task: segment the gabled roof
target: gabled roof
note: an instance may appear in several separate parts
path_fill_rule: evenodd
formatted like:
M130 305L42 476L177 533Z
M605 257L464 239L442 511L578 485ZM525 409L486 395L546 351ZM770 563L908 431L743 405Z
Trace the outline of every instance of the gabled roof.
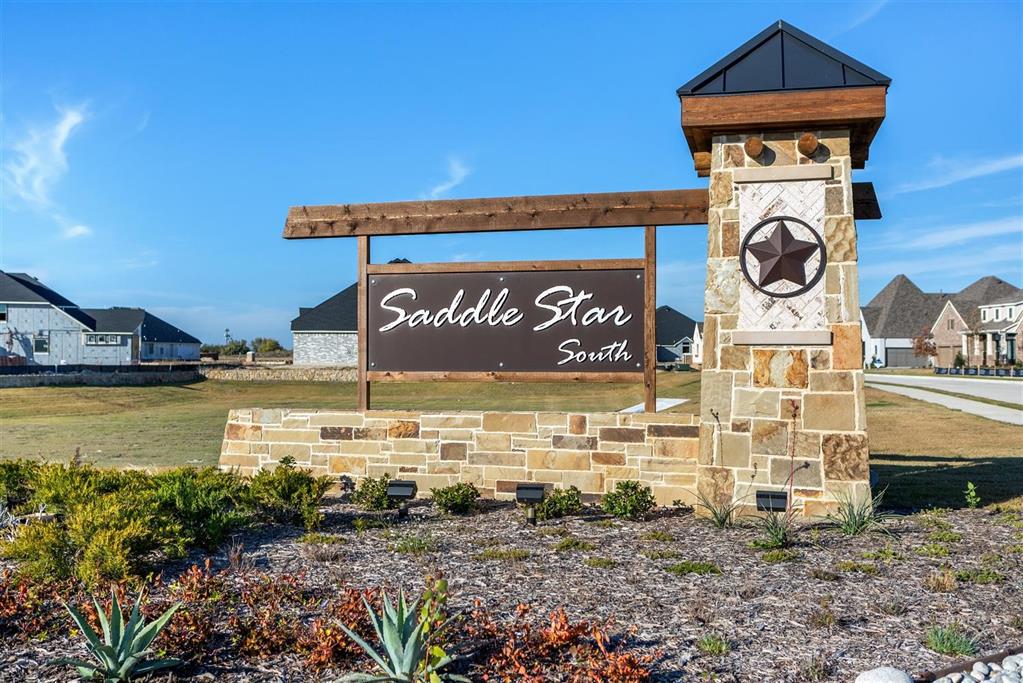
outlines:
M919 289L907 276L899 274L871 300L862 312L870 336L876 338L913 338L930 329L951 295L926 293Z
M888 86L892 82L890 78L785 22L779 20L678 89L678 96L693 96L871 86Z
M7 273L0 270L0 303L45 303L56 307L83 325L91 329L95 322L73 302L50 288L36 278L24 273Z
M957 294L962 298L977 302L980 306L1002 303L1009 303L1023 299L1023 289L994 276L986 276L979 279L962 290Z
M314 307L299 307L299 316L291 321L291 331L296 332L356 332L358 328L357 302L358 292L357 282L352 284ZM405 258L392 259L389 264L406 264L411 262Z
M141 308L123 307L114 307L105 309L84 309L95 321L94 332L131 334L139 330L141 342L179 343L200 344L200 340L149 312Z
M673 345L685 338L694 339L697 323L689 317L666 305L662 305L656 309L655 316L656 344L668 346Z

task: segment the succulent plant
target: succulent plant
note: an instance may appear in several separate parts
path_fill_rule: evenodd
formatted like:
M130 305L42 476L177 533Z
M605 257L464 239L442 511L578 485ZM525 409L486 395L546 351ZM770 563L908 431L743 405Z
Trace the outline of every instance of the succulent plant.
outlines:
M466 677L441 672L454 660L429 642L450 624L450 618L439 625L433 625L437 616L435 610L418 610L419 599L409 605L403 590L399 590L397 602L393 604L385 592L382 596L383 604L382 614L378 615L363 597L363 601L382 647L380 653L346 626L340 625L346 634L364 650L380 669L381 673L352 673L341 680L352 683L439 683L443 681L469 682Z
M139 611L143 593L138 596L126 624L116 594L112 592L112 602L111 613L108 618L97 599L93 598L103 634L96 633L81 612L69 605L64 604L75 624L87 640L89 653L96 663L70 658L62 658L57 663L74 666L83 680L101 680L107 683L123 682L160 669L176 666L181 661L174 659L146 660L151 651L149 647L182 604L175 604L155 620L147 624Z

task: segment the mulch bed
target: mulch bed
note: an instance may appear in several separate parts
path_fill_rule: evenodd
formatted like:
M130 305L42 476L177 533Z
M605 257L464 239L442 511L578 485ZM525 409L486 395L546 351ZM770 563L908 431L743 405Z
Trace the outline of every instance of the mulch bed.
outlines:
M450 581L450 608L468 611L478 599L496 616L511 619L519 603L529 603L538 616L562 606L571 619L612 620L619 631L631 631L630 648L654 656L654 681L848 681L861 671L885 664L912 671L943 668L955 660L926 649L923 640L928 627L958 622L977 638L981 655L1023 642L1023 515L965 510L950 512L942 517L963 539L946 543L948 557L924 557L916 549L935 542L919 516L897 518L886 525L891 533L849 537L825 525L802 528L795 560L770 564L749 544L760 535L753 521L722 531L689 512L669 510L639 522L611 520L596 511L527 528L520 512L510 505L488 502L481 513L463 518L440 516L430 504L414 504L410 521L357 534L351 521L362 513L337 501L329 506L322 532L342 536L344 543L329 550L297 542L301 531L284 527L255 528L237 537L253 570L278 575L301 575L310 590L329 595L338 587L404 586L420 591L425 576L441 574ZM0 641L0 681L69 680L70 669L47 664L53 657L83 654L80 645L61 632L37 641L13 636ZM336 676L310 670L299 655L284 655L257 662L237 660L195 665L188 674L190 680L247 681L333 680ZM419 555L396 553L390 548L405 535L430 536L437 544L437 550ZM964 573L949 593L926 587L926 577L946 567ZM666 568L684 560L715 562L722 573L673 575ZM729 654L703 654L696 643L707 634L719 634L731 644ZM488 548L525 550L530 556L520 560L478 558ZM594 545L592 550L555 550L566 534ZM978 583L967 576L971 570L992 570L1004 578L998 583ZM590 567L586 558L608 558L614 567ZM885 559L866 558L863 554L888 548ZM165 568L165 579L188 565ZM214 567L227 563L224 554L214 557ZM160 679L178 680L179 672Z

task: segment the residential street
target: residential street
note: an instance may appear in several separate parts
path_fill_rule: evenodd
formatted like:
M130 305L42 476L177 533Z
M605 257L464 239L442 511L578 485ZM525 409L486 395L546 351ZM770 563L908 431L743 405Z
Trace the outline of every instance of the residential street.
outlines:
M895 384L965 394L982 398L1023 405L1023 380L928 376L914 375L879 374L867 373L866 378L867 383L876 384Z

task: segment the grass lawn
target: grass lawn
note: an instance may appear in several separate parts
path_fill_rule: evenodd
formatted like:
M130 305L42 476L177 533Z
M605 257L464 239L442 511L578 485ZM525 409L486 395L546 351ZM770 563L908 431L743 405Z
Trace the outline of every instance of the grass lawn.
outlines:
M210 380L188 384L139 387L46 387L0 390L0 457L66 460L80 447L82 456L100 465L153 467L217 463L227 412L232 408L275 407L355 409L356 401L355 384L222 382ZM643 401L641 384L524 384L456 383L407 384L387 383L373 385L374 408L615 411ZM674 413L698 411L699 373L659 373L659 395L687 399L691 402L673 408Z
M247 407L355 408L355 390L352 384L308 383L258 383L205 381L186 385L138 387L55 387L1 390L0 395L0 457L65 460L80 446L83 457L100 465L153 467L216 463L228 409ZM1023 504L1019 482L1023 481L1023 429L870 388L866 391L872 462L892 504L916 507L939 506L962 507L965 481L974 481L985 504L1011 501ZM428 386L411 384L374 384L374 407L387 408L430 409L572 410L583 411L616 410L642 401L642 389L639 385L435 383ZM699 407L699 373L659 373L659 396L690 399L672 411L696 413Z

